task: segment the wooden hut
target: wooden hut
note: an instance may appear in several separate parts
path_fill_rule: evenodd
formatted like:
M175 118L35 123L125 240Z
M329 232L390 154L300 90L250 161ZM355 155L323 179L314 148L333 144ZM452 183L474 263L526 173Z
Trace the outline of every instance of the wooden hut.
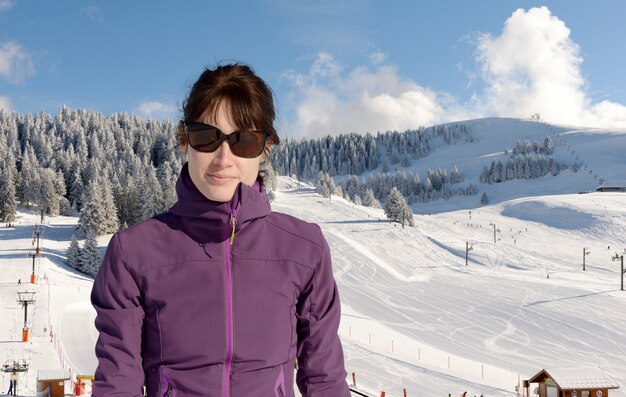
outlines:
M73 393L71 385L71 371L68 369L55 369L53 370L39 370L37 374L37 396L42 395L52 397L62 397ZM66 389L66 385L68 385L67 391Z
M599 186L596 189L597 192L626 192L626 181L611 181L609 182L604 182Z
M584 368L575 368L543 369L524 383L526 391L526 397L536 396L543 397L608 397L610 389L617 389L620 387L613 379L608 376L598 367L586 367ZM535 387L531 386L533 384L539 384ZM530 389L534 391L530 395Z

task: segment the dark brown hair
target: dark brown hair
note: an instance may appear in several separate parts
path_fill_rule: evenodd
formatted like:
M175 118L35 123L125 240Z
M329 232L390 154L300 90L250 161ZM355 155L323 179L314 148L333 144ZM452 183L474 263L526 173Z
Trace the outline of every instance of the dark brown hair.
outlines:
M266 82L255 74L252 68L246 65L238 63L219 65L213 69L205 69L198 79L193 85L187 98L183 104L183 118L178 127L179 141L182 147L187 145L183 122L200 121L206 116L215 116L221 104L228 104L233 121L237 127L244 129L256 129L264 131L269 134L268 145L278 145L280 140L273 125L276 114L273 99L273 92Z

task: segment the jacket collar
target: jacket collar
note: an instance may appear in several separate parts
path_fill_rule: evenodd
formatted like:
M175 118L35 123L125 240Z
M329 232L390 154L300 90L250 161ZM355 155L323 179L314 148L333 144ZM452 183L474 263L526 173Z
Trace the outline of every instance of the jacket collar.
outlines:
M264 186L260 178L251 186L240 182L236 188L232 199L228 202L218 202L207 199L197 188L191 179L188 168L188 163L185 163L177 180L176 189L178 200L168 211L181 217L187 225L187 232L192 232L191 227L202 229L215 237L217 232L222 235L230 226L231 215L236 217L236 230L241 230L247 224L254 219L266 216L271 212L269 200ZM199 233L192 233L205 242L213 239L200 238Z

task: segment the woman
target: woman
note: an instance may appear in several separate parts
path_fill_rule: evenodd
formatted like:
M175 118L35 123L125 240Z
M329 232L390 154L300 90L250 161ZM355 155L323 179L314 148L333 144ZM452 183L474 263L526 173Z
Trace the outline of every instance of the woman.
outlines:
M303 397L349 397L341 345L337 333L340 316L339 298L333 276L329 248L318 226L284 214L272 212L259 172L260 165L268 160L270 145L280 143L273 125L275 112L270 88L248 66L233 64L205 70L194 85L183 107L184 119L179 125L180 144L187 158L176 185L178 201L169 211L115 234L110 241L105 257L94 283L91 299L97 313L95 324L100 334L95 348L99 363L95 375L93 395L99 397L112 395L141 396L145 380L147 396L218 396L222 397L293 396L294 366L297 362L297 384Z

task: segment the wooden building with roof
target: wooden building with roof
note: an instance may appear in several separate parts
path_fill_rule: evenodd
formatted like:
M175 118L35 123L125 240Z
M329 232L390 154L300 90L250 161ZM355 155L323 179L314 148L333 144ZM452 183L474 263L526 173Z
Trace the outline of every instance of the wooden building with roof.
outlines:
M626 181L613 181L605 182L603 181L600 186L599 185L596 189L597 192L626 192Z
M617 389L620 387L618 383L604 373L600 367L584 367L579 368L543 369L528 380L524 381L525 397L537 396L542 397L608 397L610 389ZM530 384L539 384L533 388ZM529 394L532 387L533 393Z
M39 370L37 374L37 396L58 397L68 396L73 394L71 385L72 379L71 374L71 370L67 369L54 369L50 370Z

